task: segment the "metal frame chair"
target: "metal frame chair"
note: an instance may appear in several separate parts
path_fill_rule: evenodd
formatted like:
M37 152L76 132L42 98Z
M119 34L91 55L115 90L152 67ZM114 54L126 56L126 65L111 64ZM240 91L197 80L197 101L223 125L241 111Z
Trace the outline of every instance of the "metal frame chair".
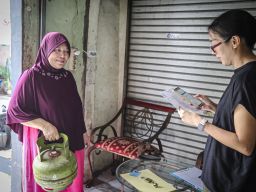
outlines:
M161 141L159 136L168 125L175 108L169 107L164 106L143 101L127 98L123 103L120 109L114 117L110 121L103 125L92 129L91 138L96 140L90 141L94 144L88 149L88 157L89 167L92 174L92 179L87 181L87 187L90 187L95 176L95 173L92 167L91 158L91 153L96 150L97 150L96 154L99 155L101 151L105 151L109 152L113 154L113 163L115 160L116 155L119 156L130 159L141 159L160 160L163 156L162 154L163 150ZM127 123L124 127L126 135L124 136L117 136L117 128L113 125L119 117L125 118ZM165 118L163 121L155 118L158 116L162 116L164 112ZM110 129L112 134L109 133L108 129Z

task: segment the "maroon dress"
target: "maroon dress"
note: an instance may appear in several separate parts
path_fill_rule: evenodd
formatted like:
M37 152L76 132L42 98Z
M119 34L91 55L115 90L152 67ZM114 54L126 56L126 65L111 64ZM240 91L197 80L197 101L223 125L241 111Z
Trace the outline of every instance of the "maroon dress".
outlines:
M19 134L19 139L24 143L23 148L32 151L27 151L23 158L26 163L28 157L33 159L35 155L32 150L33 147L30 148L26 145L29 143L35 145L35 139L42 134L41 131L36 130L35 134L33 128L23 127L22 122L27 122L39 118L41 118L53 124L58 130L60 132L64 133L68 136L70 149L74 152L76 152L84 149L83 135L86 131L83 115L83 109L81 100L78 93L76 83L72 74L72 73L64 69L56 69L51 66L48 61L49 55L58 47L65 42L70 50L70 45L67 39L63 34L56 32L51 32L46 34L42 41L37 55L35 64L29 69L23 72L17 84L10 101L7 112L6 122L10 127L14 131ZM23 171L29 168L27 167L23 167ZM29 192L33 192L35 190L29 190ZM27 141L31 139L34 141Z

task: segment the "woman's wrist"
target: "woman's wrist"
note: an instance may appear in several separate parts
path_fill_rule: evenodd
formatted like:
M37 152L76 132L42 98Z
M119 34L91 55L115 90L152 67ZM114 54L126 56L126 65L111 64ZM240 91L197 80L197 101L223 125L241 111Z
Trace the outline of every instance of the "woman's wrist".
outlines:
M200 131L204 131L207 123L208 123L208 120L207 120L203 118L202 118L200 122L199 122L197 127Z
M44 120L42 120L42 125L40 129L40 130L44 132L49 130L49 127L52 125L50 123Z
M200 116L199 116L196 118L195 119L194 123L195 127L198 127L198 125L203 118Z

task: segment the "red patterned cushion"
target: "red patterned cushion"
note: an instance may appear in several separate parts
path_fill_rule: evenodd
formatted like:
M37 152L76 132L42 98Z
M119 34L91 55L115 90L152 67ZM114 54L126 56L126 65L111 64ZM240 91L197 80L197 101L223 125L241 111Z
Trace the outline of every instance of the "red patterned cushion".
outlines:
M128 158L133 159L137 159L142 152L145 151L146 147L141 141L132 138L126 137L113 137L97 143L95 145L96 148L111 152ZM155 150L156 148L152 146L151 146L149 146Z

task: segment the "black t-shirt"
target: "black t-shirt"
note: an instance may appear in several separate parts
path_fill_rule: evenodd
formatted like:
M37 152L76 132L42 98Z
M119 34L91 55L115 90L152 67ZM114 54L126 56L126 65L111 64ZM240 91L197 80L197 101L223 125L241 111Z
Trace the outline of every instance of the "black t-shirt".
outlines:
M251 156L246 156L222 144L210 136L209 135L204 154L204 161L202 177L203 182L211 192L245 192L253 191L256 184L256 150L254 150ZM235 132L234 121L234 111L237 105L240 104L244 106L250 114L256 118L256 61L247 64L235 70L230 82L228 86L220 100L213 120L213 124L228 131ZM256 129L256 127L251 127L252 129Z

